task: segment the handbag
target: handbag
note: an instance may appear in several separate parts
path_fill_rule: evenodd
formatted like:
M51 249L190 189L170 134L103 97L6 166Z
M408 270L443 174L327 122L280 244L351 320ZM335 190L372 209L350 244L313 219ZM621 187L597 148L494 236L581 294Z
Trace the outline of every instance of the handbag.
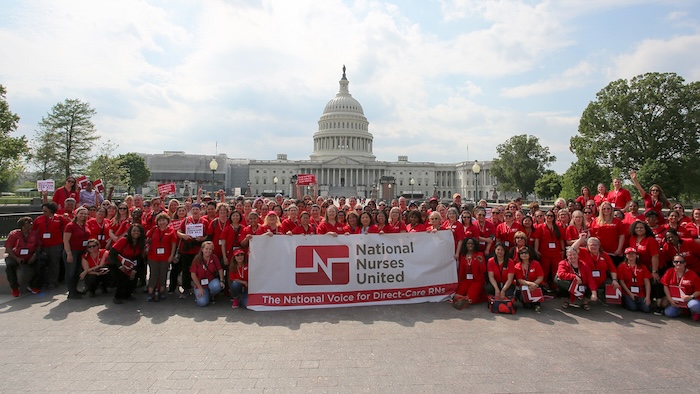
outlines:
M515 303L513 298L508 298L504 300L498 300L493 296L488 296L488 305L490 312L494 313L507 314L515 314L516 310L515 307Z

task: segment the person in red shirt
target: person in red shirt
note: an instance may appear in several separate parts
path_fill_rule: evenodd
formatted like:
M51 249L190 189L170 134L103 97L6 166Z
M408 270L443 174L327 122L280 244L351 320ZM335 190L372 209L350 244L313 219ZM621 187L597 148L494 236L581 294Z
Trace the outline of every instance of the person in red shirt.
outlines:
M293 231L299 224L299 211L296 205L292 204L286 208L287 217L282 221L282 232L286 234Z
M674 318L680 315L682 307L678 302L680 301L684 302L689 310L694 321L700 321L700 277L693 271L686 268L686 261L682 255L677 255L673 257L673 269L668 269L660 281L664 286L665 297L662 302L662 306L665 306L664 315L668 317ZM682 300L677 301L673 299L671 292L671 287L681 288L682 294Z
M277 214L274 210L270 210L266 216L263 225L258 228L257 235L262 235L264 234L270 236L278 234L283 234L280 220Z
M409 211L408 216L408 220L409 224L407 224L406 228L407 232L426 232L426 227L421 221L422 219L420 211L416 210L412 210L414 211Z
M639 265L643 265L651 272L657 273L654 277L654 282L658 282L659 278L658 273L660 267L659 256L660 252L660 248L653 231L644 221L635 221L630 227L630 236L627 246L634 248L638 255L637 259ZM652 296L655 296L654 292L652 290ZM658 294L660 298L663 294Z
M223 234L228 224L230 209L228 203L218 203L216 210L216 217L210 221L206 231L208 239L212 241L215 247L214 254L223 262L223 255L222 246L224 241L223 238Z
M595 195L593 199L597 207L599 207L602 203L607 201L607 196L608 194L606 186L602 183L599 183L597 187L598 194Z
M639 211L639 204L635 201L631 201L628 207L628 212L625 213L625 217L622 221L623 224L627 226L631 226L635 221L639 220L643 221L646 219L644 213Z
M587 186L583 186L581 189L581 194L576 200L581 206L582 208L585 207L587 202L590 201L594 201L593 197L590 194L590 190Z
M136 286L136 278L139 265L144 265L146 235L141 224L132 224L127 231L126 236L119 239L112 247L109 253L108 257L110 272L112 273L115 286L115 294L113 300L114 304L122 304L124 300L132 299L132 293Z
M695 208L692 212L692 220L685 225L686 229L690 235L690 238L696 242L700 243L700 208Z
M248 295L248 268L247 259L245 253L242 249L238 249L233 252L233 261L229 275L232 301L232 308L235 309L241 306L245 309L247 307ZM303 212L302 215L306 215L309 218L308 212Z
M599 239L595 237L589 237L585 234L581 234L578 241L571 246L579 251L579 260L585 264L590 269L592 277L595 282L598 294L598 298L605 299L605 285L611 284L616 288L620 288L619 277L615 266L610 256L601 249L601 244Z
M37 253L40 247L40 243L38 233L32 229L33 221L31 217L22 217L17 222L17 229L11 231L5 243L5 249L8 255L5 259L6 265L6 274L8 282L11 288L13 297L18 297L20 294L17 272L20 266L27 266L30 270L30 277L28 290L34 294L40 293L39 284L39 274L37 258Z
M345 225L339 221L337 215L339 210L334 206L330 206L326 211L326 215L323 221L317 226L316 233L319 234L328 234L334 236L345 233ZM313 224L313 221L310 222Z
M481 207L474 208L473 214L477 219L476 224L478 228L478 238L480 246L480 250L487 256L491 253L492 248L495 238L496 228L491 222L486 220L486 213L485 209Z
M686 226L680 222L680 217L679 213L675 211L671 211L668 215L667 219L667 223L665 225L665 230L667 231L671 229L675 230L678 234L680 238L685 239L689 239L692 237Z
M700 244L688 239L681 239L675 230L671 229L666 232L665 237L665 242L662 248L661 255L662 255L661 262L668 262L672 260L675 255L679 254L683 256L687 268L693 271L697 274L700 274ZM659 274L663 274L661 271Z
M613 190L610 191L607 196L607 201L611 203L614 209L619 209L623 211L626 211L632 199L630 192L622 187L622 182L618 177L613 180Z
M455 259L458 260L459 252L461 249L461 245L466 236L465 228L463 224L459 222L459 213L456 207L452 207L447 210L446 219L441 226L445 229L448 229L452 232L455 245Z
M574 248L567 249L567 256L566 260L562 260L558 265L557 275L555 281L558 288L562 293L570 294L570 289L573 283L576 287L584 286L581 305L584 310L590 310L589 301L598 301L596 283L593 277L590 269L584 262L580 261L578 249ZM563 301L562 308L566 309L571 305L570 301Z
M514 212L510 210L506 210L504 214L504 221L496 227L496 240L504 244L507 250L514 245L514 237L515 233L521 230L521 225L514 221ZM510 206L515 207L515 204L509 205Z
M88 241L92 237L86 225L88 215L88 211L86 207L79 207L76 211L74 220L65 226L63 237L65 272L66 283L69 292L68 299L78 299L82 298L82 293L78 291L77 287L79 278L82 255L86 249Z
M474 238L466 238L462 244L459 254L458 279L458 286L454 296L453 305L456 309L462 309L466 306L483 302L487 300L484 288L486 275L486 262L483 253L478 251L478 241Z
M99 207L94 218L89 218L86 224L89 231L93 237L97 239L100 244L100 249L105 249L110 238L109 237L110 221L106 217L107 213L107 209L103 207Z
M295 228L291 232L292 235L308 235L317 234L317 227L310 222L310 216L309 212L302 211L300 215L300 224ZM291 233L287 233L288 235Z
M57 205L53 202L42 203L42 214L34 220L32 229L39 235L42 252L47 256L47 262L46 277L39 281L47 283L46 289L50 290L58 286L60 269L62 263L63 245L63 231L65 227L69 222L64 216L57 214Z
M620 220L614 217L612 206L609 202L603 202L600 207L600 212L598 218L592 222L590 230L590 235L600 239L602 249L607 253L611 255L613 262L617 266L623 259L623 253L627 238L629 235L628 230L625 229Z
M530 247L524 246L518 250L518 257L519 261L515 264L515 279L521 291L516 292L516 296L523 304L524 308L533 308L538 314L541 310L541 302L525 302L522 293L522 288L525 287L534 290L540 287L544 280L544 273L539 262L530 259L534 256L531 256Z
M231 264L234 250L242 248L241 241L245 236L243 233L244 227L242 223L242 216L240 212L234 209L229 216L229 222L221 236L223 242L221 246L222 260L222 266L230 268L230 262Z
M148 293L147 301L153 301L157 302L165 298L164 287L166 280L169 266L174 260L178 239L176 231L169 226L170 218L167 213L161 212L156 218L156 226L147 233L147 241L149 245L147 258L150 275L148 279Z
M630 171L630 177L641 196L644 201L645 207L645 212L653 209L657 213L660 224L665 224L665 219L662 210L665 208L670 208L671 206L660 186L656 184L652 184L648 193L645 191L637 179L637 175L635 171Z
M110 223L109 233L110 241L111 239L110 245L113 245L120 238L124 236L129 227L131 223L130 218L128 207L125 203L119 204L117 213L115 217Z
M513 261L507 258L506 253L505 245L499 242L494 247L494 256L488 260L487 267L487 280L485 284L485 290L488 295L493 295L496 299L501 300L514 297L516 287L514 282L515 272L515 265Z
M378 210L376 214L376 222L375 224L377 233L382 234L389 233L393 233L393 229L388 225L389 218L388 216L388 212L384 210Z
M586 224L584 215L582 211L577 210L573 212L571 221L565 231L565 238L567 246L571 246L580 238L580 234L584 233L588 235L589 231L587 224Z
M534 248L540 260L545 276L545 287L550 291L554 289L553 283L557 272L558 262L562 260L565 246L565 235L561 228L555 222L555 215L551 210L546 212L545 217L545 223L536 226L535 243Z
M193 260L192 264L190 268L191 277L196 289L195 294L196 302L198 306L207 306L210 302L225 286L225 279L224 272L220 264L217 256L213 253L214 249L214 244L210 241L206 241L202 243L200 250Z
M371 214L366 211L360 214L360 221L359 234L371 234L369 233L378 234L379 232L377 226L373 224L373 220ZM438 216L440 215L436 212Z
M79 277L85 280L85 284L90 297L95 297L97 288L101 285L103 294L106 293L107 279L110 272L107 263L107 258L108 254L106 249L100 248L100 244L97 239L93 238L88 240L87 251L82 257L81 263L83 270Z
M651 274L645 265L638 264L638 258L637 251L632 247L625 248L625 259L623 263L618 266L618 275L622 289L623 306L630 311L641 311L648 314L651 310Z
M398 207L392 207L389 213L389 221L388 225L391 229L391 233L402 233L406 232L406 228L401 216L401 209Z
M80 191L76 182L75 176L68 176L63 187L56 189L52 197L52 201L57 205L58 210L57 212L62 215L65 210L65 200L68 198L73 198L78 206L80 202Z
M250 241L254 236L258 235L260 224L258 214L256 211L252 211L248 217L248 221L249 225L245 227L242 234L241 245L247 253Z
M187 274L194 258L199 253L201 243L206 240L206 230L208 227L208 222L206 218L201 216L201 206L198 202L191 205L191 216L187 217L182 223L177 233L179 238L182 242L180 244L180 258L178 271L182 272L182 286L183 290L180 297L185 298L192 292L192 283L190 279L190 275ZM257 225L257 217L256 219L256 227Z

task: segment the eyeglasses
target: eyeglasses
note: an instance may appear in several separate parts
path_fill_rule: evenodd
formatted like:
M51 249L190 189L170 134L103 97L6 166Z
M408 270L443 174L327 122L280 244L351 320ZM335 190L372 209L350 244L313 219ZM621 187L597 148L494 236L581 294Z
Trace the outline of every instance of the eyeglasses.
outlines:
M529 251L525 250L521 250L523 251L519 251L519 254L523 255L524 254L529 254Z
M587 214L592 214L592 211L585 211L582 213Z
M509 218L514 216L510 214L505 214L504 217Z
M97 247L100 245L96 244L92 244L87 246L88 249Z
M673 260L673 264L675 265L680 264L684 264L687 262L678 260Z
M660 190L658 189L650 189L650 192L660 192Z
M548 217L554 217L554 215L552 214L548 214L544 216Z
M117 209L121 210L126 210L129 208L123 207L121 207Z
M535 215L535 217L540 218L545 216L542 214L537 214L539 215Z
M683 209L683 207L681 206L674 206L673 209Z

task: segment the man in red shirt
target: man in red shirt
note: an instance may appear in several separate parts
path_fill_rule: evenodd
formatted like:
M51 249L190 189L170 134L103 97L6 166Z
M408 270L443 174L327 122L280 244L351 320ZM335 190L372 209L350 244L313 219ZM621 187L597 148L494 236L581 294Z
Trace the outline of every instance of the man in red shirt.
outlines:
M20 266L27 266L31 271L31 275L28 289L34 294L38 294L40 290L38 284L39 277L38 273L37 252L39 248L39 239L36 231L32 230L33 221L31 217L22 217L17 221L18 228L10 232L5 245L7 256L5 259L6 263L6 275L14 297L20 296L19 284L17 276L17 271Z
M41 279L46 283L48 290L54 289L58 284L59 280L60 268L62 264L63 242L63 231L65 227L69 222L63 215L57 214L58 208L55 202L47 202L42 205L43 214L34 221L32 229L37 232L42 250L46 257L44 264L47 264L46 277Z
M622 187L622 181L618 178L613 179L613 189L607 195L606 201L610 202L613 206L614 209L619 209L623 211L626 211L629 205L632 200L630 192Z

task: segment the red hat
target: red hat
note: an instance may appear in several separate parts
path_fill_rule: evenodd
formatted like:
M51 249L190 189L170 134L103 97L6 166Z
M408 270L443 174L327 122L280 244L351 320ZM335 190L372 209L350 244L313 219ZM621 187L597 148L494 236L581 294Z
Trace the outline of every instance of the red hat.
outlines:
M435 201L438 201L438 198L436 197L431 197L429 201L431 202Z
M636 248L632 247L628 247L624 250L624 254L633 253L637 254L637 252Z
M233 251L233 256L235 257L237 255L242 254L244 255L245 253L243 249L240 248Z

